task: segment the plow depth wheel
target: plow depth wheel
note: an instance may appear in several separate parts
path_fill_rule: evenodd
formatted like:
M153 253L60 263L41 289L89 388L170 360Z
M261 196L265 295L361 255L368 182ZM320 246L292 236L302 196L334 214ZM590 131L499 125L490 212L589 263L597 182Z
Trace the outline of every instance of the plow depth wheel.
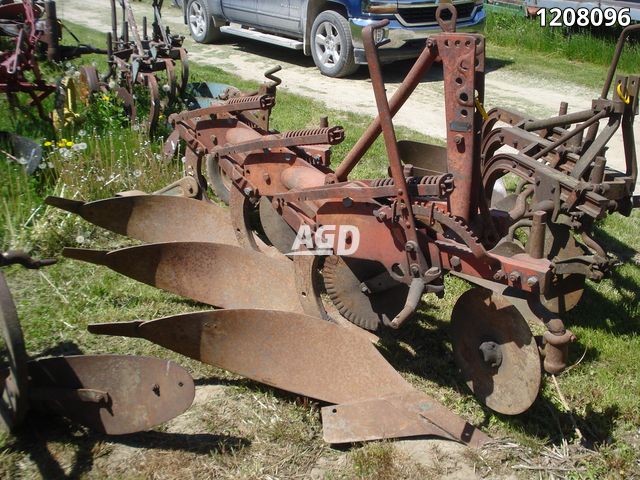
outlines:
M535 339L525 319L515 307L503 296L485 289L477 287L464 293L458 300L452 312L451 333L454 357L462 373L466 383L480 402L496 412L509 415L515 415L526 411L535 401L541 385L541 369L539 352Z

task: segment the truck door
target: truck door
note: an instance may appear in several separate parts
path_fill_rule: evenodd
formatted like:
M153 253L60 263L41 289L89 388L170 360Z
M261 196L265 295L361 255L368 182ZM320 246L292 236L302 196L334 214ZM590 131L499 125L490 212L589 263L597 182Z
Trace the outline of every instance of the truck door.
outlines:
M303 9L303 4L307 2L303 0L289 0L289 18L292 23L292 29L302 35L302 20L304 12Z
M257 0L258 10L258 20L260 25L276 31L298 33L297 22L290 17L290 4L299 0Z
M257 0L221 0L224 17L230 21L246 25L258 25L257 6Z

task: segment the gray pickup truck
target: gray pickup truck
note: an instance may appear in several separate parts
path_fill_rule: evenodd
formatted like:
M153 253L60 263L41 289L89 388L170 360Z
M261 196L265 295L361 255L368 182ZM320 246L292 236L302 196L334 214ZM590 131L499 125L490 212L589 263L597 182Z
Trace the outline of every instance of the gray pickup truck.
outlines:
M306 55L310 55L323 74L334 77L343 77L355 72L359 64L366 63L362 39L362 29L369 24L384 19L389 19L389 23L378 35L389 40L380 50L381 61L387 62L415 57L424 46L424 41L429 34L440 30L434 15L440 0L183 0L184 21L189 27L192 36L198 43L211 43L220 39L223 33L251 38L288 48L300 50ZM452 0L458 12L457 30L474 31L481 29L485 20L482 0Z

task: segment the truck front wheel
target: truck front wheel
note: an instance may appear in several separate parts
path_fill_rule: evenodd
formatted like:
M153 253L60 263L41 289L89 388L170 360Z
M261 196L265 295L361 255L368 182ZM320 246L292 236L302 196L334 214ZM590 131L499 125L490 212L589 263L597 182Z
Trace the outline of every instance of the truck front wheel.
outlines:
M354 60L353 44L348 20L337 12L328 10L319 14L313 23L311 31L311 49L314 62L323 74L332 77L345 77L355 72L358 67Z
M208 7L207 0L190 0L187 5L187 21L192 38L199 43L211 43L220 39L222 34L219 28L214 25L213 19Z

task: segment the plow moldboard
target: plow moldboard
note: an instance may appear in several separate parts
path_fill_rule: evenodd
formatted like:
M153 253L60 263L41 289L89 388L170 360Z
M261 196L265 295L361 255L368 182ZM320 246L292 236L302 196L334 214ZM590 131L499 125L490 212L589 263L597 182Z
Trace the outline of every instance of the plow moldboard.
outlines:
M46 410L52 410L72 420L99 432L116 435L144 431L171 419L185 411L192 404L195 392L193 380L186 370L173 362L156 358L119 355L104 355L86 356L76 356L48 358L29 362L29 371L32 381L30 386L32 397L32 406L36 408L40 402ZM89 389L108 393L106 401L93 402L80 400L64 394L72 389Z
M382 356L370 341L348 330L326 321L292 312L241 309L209 311L173 316L141 323L133 322L90 325L89 331L94 333L140 337L199 361L225 369L265 384L312 398L333 403L351 402L413 389Z
M152 286L210 305L223 308L260 308L302 312L295 283L293 262L283 258L273 258L260 253L229 245L199 242L175 242L144 245L107 252L103 251L65 248L63 252L64 256L106 266L119 273Z
M76 214L89 222L119 234L148 243L185 241L204 242L214 242L232 245L238 245L231 223L230 216L227 210L217 205L200 200L174 196L152 195L136 195L134 196L115 197L86 203L58 197L47 197L45 203Z

